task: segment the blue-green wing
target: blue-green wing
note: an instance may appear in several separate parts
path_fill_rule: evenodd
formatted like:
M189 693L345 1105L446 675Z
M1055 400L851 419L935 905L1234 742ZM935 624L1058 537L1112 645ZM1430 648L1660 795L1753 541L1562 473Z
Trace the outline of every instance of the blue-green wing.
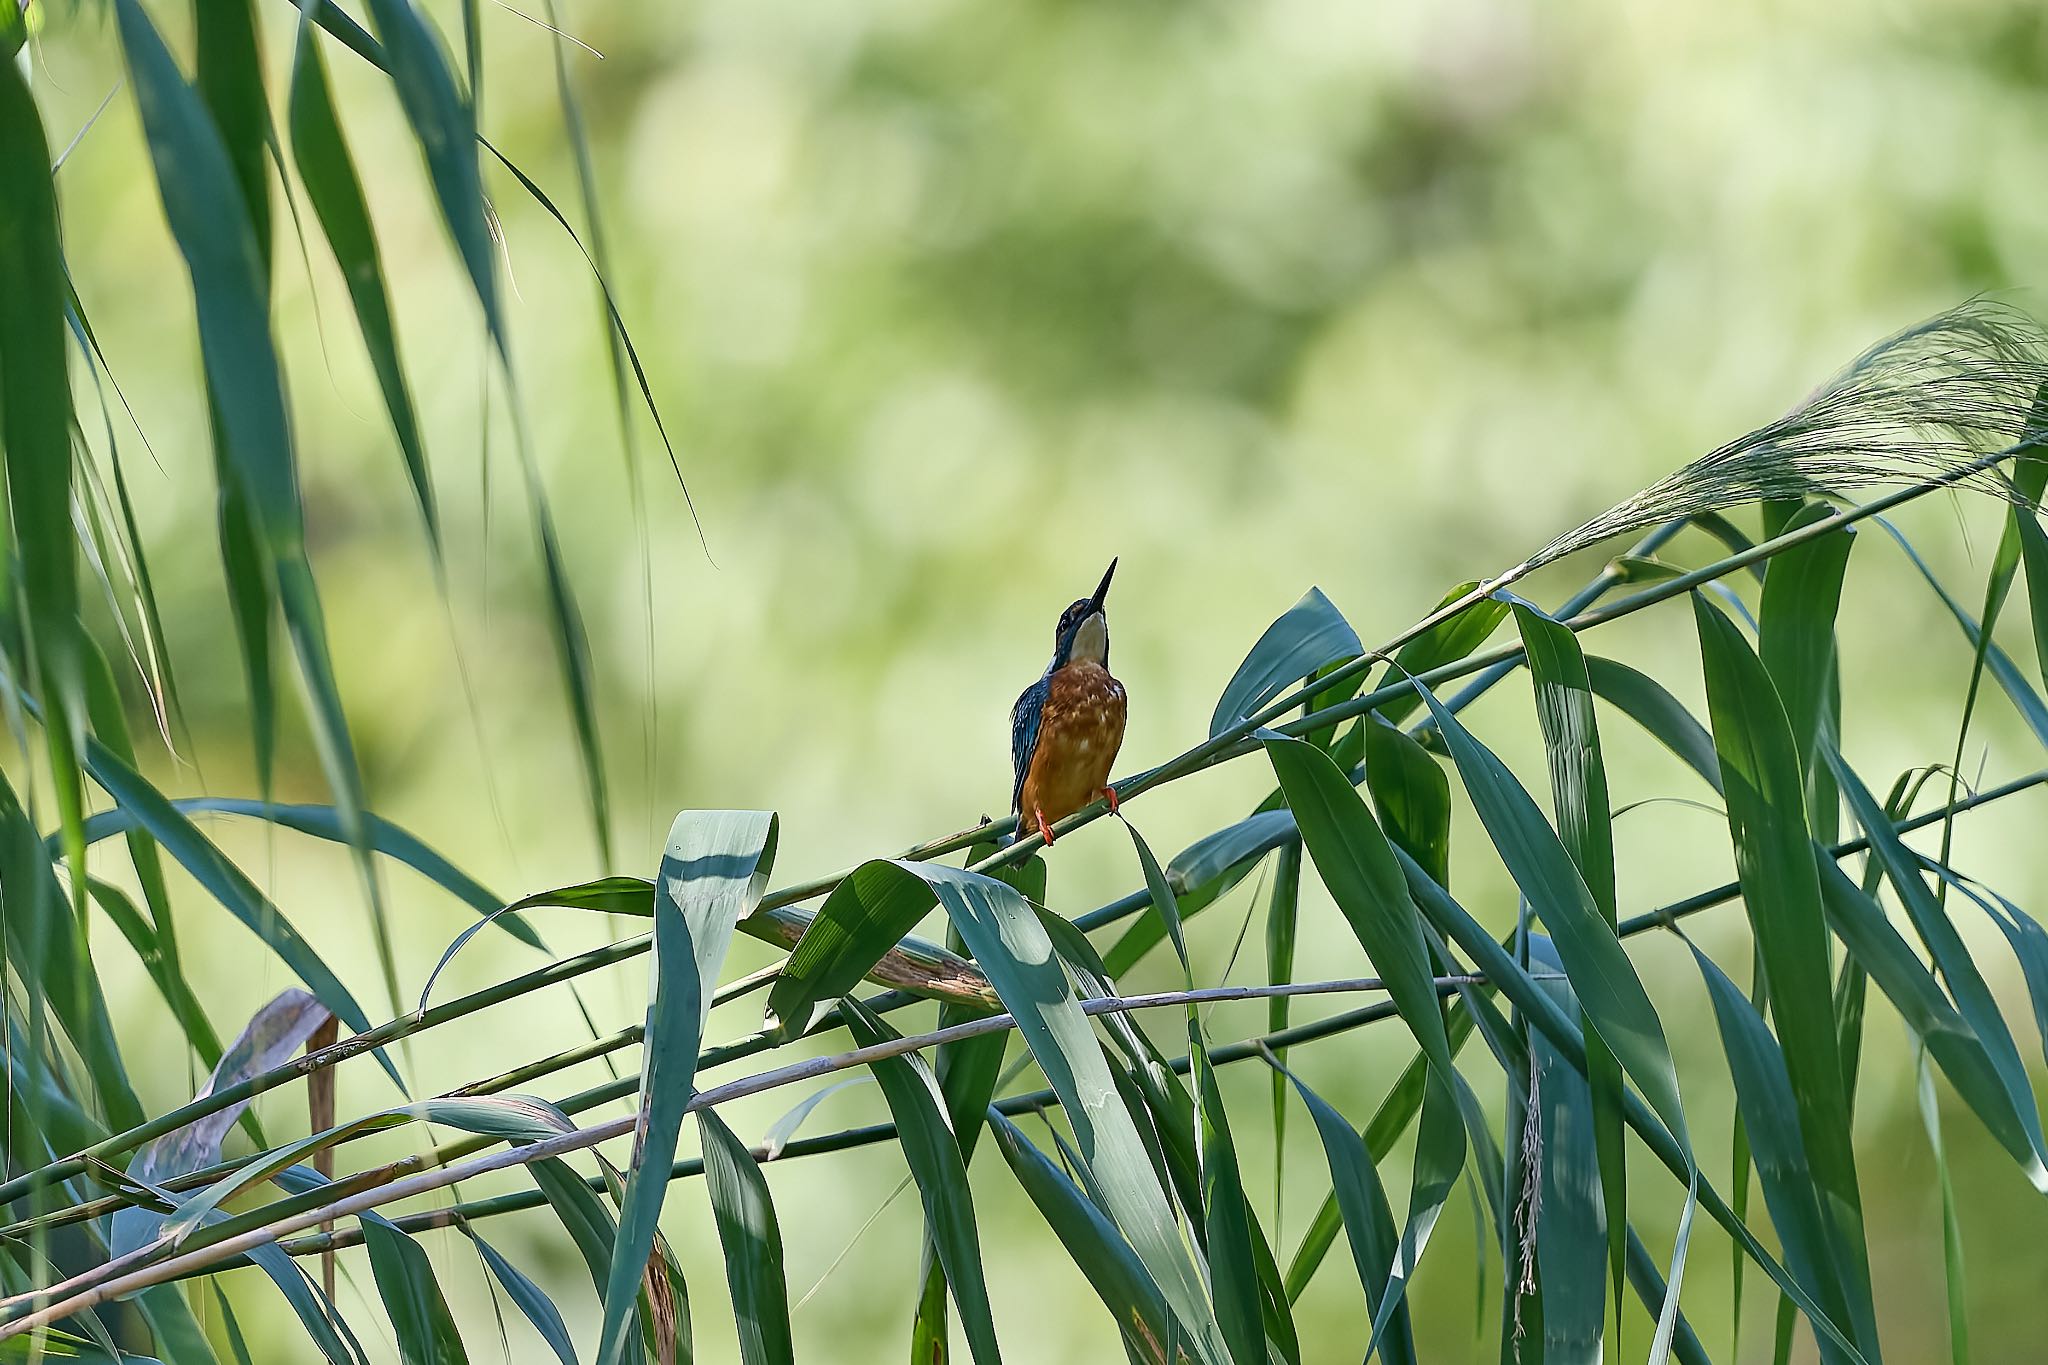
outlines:
M1049 679L1041 678L1024 691L1013 708L1012 723L1013 790L1012 805L1013 814L1020 814L1021 791L1038 740L1041 716L1050 688Z

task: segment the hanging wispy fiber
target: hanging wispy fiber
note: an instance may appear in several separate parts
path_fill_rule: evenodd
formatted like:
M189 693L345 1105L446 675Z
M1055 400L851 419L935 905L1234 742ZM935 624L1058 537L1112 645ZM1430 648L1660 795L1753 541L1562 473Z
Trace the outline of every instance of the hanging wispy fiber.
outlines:
M1731 441L1552 541L1497 584L1607 539L1668 520L1767 499L1835 497L1856 488L1932 482L1968 486L2009 499L2016 496L1997 459L2022 444L2048 442L2048 411L2038 405L2048 374L2048 336L2030 316L2009 305L1981 297L1912 326L1873 346L1786 415Z

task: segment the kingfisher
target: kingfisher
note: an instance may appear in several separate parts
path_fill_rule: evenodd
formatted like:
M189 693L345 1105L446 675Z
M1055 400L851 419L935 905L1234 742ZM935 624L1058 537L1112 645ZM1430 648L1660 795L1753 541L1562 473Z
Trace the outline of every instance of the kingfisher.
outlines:
M1122 740L1127 716L1126 688L1108 671L1109 635L1105 601L1117 563L1114 557L1093 596L1069 604L1059 618L1052 658L1042 676L1023 691L1012 711L1013 809L1019 838L1035 829L1049 848L1055 840L1050 826L1102 795L1115 813L1118 796L1106 782Z

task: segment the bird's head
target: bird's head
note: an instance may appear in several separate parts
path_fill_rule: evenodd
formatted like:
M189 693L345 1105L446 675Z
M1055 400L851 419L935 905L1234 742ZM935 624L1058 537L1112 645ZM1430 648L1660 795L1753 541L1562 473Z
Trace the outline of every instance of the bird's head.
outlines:
M1117 562L1114 558L1091 598L1076 600L1060 616L1052 665L1054 671L1070 663L1080 661L1090 662L1106 667L1109 650L1109 637L1105 601Z

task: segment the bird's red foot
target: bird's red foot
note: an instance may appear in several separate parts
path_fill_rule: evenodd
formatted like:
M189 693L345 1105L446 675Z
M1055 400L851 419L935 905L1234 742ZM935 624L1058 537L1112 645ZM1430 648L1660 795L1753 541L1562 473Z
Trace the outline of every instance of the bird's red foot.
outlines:
M1098 794L1107 799L1109 812L1113 815L1119 814L1119 801L1117 793L1113 786L1105 786L1100 789Z
M1038 831L1042 838L1045 846L1049 848L1054 844L1054 838L1042 809L1034 807L1034 814Z

